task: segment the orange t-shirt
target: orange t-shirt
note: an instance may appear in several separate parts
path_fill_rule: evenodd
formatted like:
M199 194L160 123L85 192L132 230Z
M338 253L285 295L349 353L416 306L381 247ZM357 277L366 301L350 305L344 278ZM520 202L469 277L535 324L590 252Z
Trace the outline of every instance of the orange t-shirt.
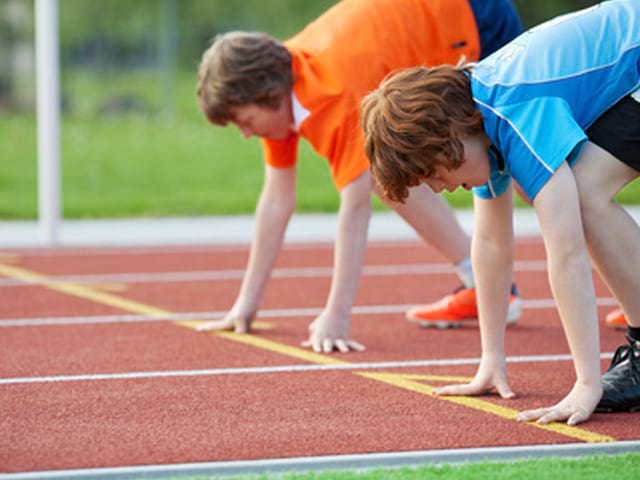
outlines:
M262 139L266 163L274 167L288 167L295 164L297 157L297 144L300 136L308 140L317 153L328 159L335 184L339 190L351 182L370 167L364 151L363 135L359 123L359 103L366 94L377 87L382 79L391 71L419 65L457 64L463 54L468 61L478 60L480 51L479 36L472 10L467 0L342 0L284 44L291 53L294 82L294 95L309 114L300 125L297 133L282 141Z

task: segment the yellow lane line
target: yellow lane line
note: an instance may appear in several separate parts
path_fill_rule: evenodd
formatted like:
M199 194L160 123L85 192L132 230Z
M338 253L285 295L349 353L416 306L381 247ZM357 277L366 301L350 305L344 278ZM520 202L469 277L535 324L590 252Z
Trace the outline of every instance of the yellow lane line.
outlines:
M312 351L279 343L260 337L248 334L237 334L230 332L219 331L211 333L236 342L241 343L272 352L277 353L316 364L327 365L343 365L351 363L333 357L316 353ZM174 322L180 325L189 328L195 329L200 322L188 320Z
M20 260L20 256L16 254L6 253L0 252L0 262L3 263L16 263Z
M44 275L14 266L0 264L0 275L24 281L29 283L43 286L49 289L57 291L81 298L91 300L101 304L112 306L127 311L148 315L152 317L165 317L172 314L171 312L107 293L101 292L81 285L69 283L64 283L53 281Z
M106 282L98 282L94 283L89 283L86 285L95 290L106 292L124 292L128 289L128 285L126 283Z
M462 383L468 383L472 381L474 377L460 376L452 376L425 374L402 374L403 378L410 380L415 380L436 381L440 382L453 383L457 382Z
M433 392L433 386L415 381L414 378L423 376L370 372L356 372L357 375L392 385L401 388L457 404L514 421L518 412L512 409L500 406L474 397L458 396L436 396ZM562 423L540 424L533 422L527 422L528 425L590 443L597 442L613 442L617 440L612 437L595 433L582 428L570 426ZM448 377L430 376L434 380L439 380Z
M74 296L117 308L126 311L148 315L152 317L167 317L173 314L169 311L106 293L100 292L81 285L53 281L44 275L14 266L0 264L0 275L20 280ZM334 357L323 355L304 349L283 344L249 334L240 335L230 332L211 332L216 335L234 341L315 364L328 365L346 365L351 363ZM424 375L359 372L355 372L357 375L435 398L430 385L420 383L415 380L458 381L468 381L468 377L459 377ZM574 427L559 423L545 425L529 422L532 426L587 442L607 442L616 441L613 437L598 434L582 428ZM472 397L439 396L437 398L501 417L514 420L517 411L503 407ZM191 319L173 322L186 328L195 329L200 322Z
M275 322L270 322L257 320L252 323L252 329L257 330L272 330L276 328Z

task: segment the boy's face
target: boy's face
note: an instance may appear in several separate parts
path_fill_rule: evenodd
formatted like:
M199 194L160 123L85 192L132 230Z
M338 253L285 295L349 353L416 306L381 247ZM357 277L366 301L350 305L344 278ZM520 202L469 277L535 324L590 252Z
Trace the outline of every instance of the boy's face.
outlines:
M232 110L231 122L237 126L245 138L253 136L257 136L275 140L282 140L288 137L293 129L293 120L290 105L290 101L283 100L277 109L251 104L235 107Z
M490 164L488 154L488 148L486 142L480 137L466 139L462 141L464 149L464 162L458 169L449 170L440 166L436 168L435 173L424 181L434 192L439 193L445 190L451 192L460 187L470 190L471 188L483 185L488 181L490 173Z

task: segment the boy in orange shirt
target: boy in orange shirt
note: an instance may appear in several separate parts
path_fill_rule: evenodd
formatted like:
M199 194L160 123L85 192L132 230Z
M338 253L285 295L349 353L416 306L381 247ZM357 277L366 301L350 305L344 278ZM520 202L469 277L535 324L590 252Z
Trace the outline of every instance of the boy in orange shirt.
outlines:
M245 136L262 136L265 161L265 181L256 212L255 238L251 248L249 263L237 299L224 319L201 324L200 330L233 329L237 332L247 332L258 309L263 291L282 243L286 227L295 207L295 181L297 146L300 137L305 138L319 154L328 160L334 182L340 193L340 202L332 284L325 309L313 322L305 345L322 352L364 350L363 346L350 338L350 316L362 267L371 208L372 183L359 122L359 101L390 72L411 66L456 63L463 57L471 61L486 56L519 34L522 26L511 0L342 0L290 40L281 43L262 33L232 32L219 36L203 56L199 71L198 93L201 109L211 123L218 125L235 124ZM423 239L434 246L455 265L463 286L440 302L408 312L408 317L413 320L454 322L477 317L473 273L469 257L470 240L460 227L448 205L426 186L415 187L404 204L384 201L413 227ZM520 299L513 289L510 317L515 320L520 316Z

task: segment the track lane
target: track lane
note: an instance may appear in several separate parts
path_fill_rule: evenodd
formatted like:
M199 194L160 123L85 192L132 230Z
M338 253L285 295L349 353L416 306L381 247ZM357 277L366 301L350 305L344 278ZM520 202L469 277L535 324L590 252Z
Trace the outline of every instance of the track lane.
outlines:
M457 347L454 353L459 355L460 349L468 353L473 352L480 353L475 350L477 342L477 331L476 327L471 327L455 331L447 331L443 332L435 331L421 331L415 328L407 328L406 324L396 312L395 314L379 315L371 315L360 317L354 316L354 332L357 330L363 332L364 335L373 342L369 351L359 357L354 354L342 356L336 355L331 357L321 356L327 358L334 358L342 362L365 361L370 358L391 358L399 351L408 358L420 349L424 354L426 344L426 349L431 352L433 350L433 357L441 356L443 352L439 350L440 346L447 347L450 353L453 345ZM559 323L552 313L551 315L543 314L539 310L534 312L527 312L522 323L522 328L512 329L507 336L513 338L512 348L518 351L525 350L541 344L534 339L538 335L542 338L550 339L557 336L562 337L562 333L558 330ZM297 352L296 347L297 343L304 332L309 318L302 320L295 317L286 317L284 318L277 318L277 328L269 330L265 330L259 337L254 337L267 341L266 343L272 342L286 347L286 352L284 357L289 364L298 357L291 352ZM553 387L555 391L551 397L545 395L541 400L544 404L550 402L553 395L558 397L563 390L566 389L567 382L571 383L572 374L569 362L565 362L566 366L558 365L553 364L554 372L561 372L556 389L555 384L546 382L541 385L536 386L528 383L523 383L525 391L530 391L536 388L543 390ZM615 421L615 418L626 417L617 415L604 416L598 415L593 421L588 424L588 430L605 435L609 435L619 439L626 438L624 430L619 428L620 421ZM333 392L332 388L337 388L336 385L351 384L358 375L348 374L344 377L332 377L341 380L335 380L336 384L330 382L327 386L323 380L318 380L320 376L324 377L330 373L336 373L345 374L345 372L317 372L311 376L316 377L315 383L307 381L303 382L304 385L308 385L309 391L320 388L321 394L324 390L325 396L315 400L319 402L326 401L326 394ZM190 339L200 338L205 340L212 350L218 350L214 345L222 340L218 335L203 334L194 332L189 333L188 330L169 324L166 326L172 327L167 330L176 333L172 335L168 333L167 337L172 338L178 338L187 337ZM367 395L382 402L390 396L385 393L387 388L394 388L393 392L402 391L397 386L393 387L379 380L363 379L370 383L371 393L367 393L363 388L360 392L361 395ZM125 303L129 308L133 305L136 310L141 304L147 313L152 312L156 315L166 315L174 312L172 309L158 308L155 301L150 303L151 310L146 310L145 305L136 294L132 295L133 289L130 288L124 293L126 301L132 303ZM540 440L539 431L534 434L528 433L518 433L518 436L522 435L518 442L523 441L540 442L544 443L548 442L559 443L572 441L565 435L560 435L553 431L553 436L562 438L562 440L554 439L550 438L545 440ZM126 402L130 399L129 390L134 383L139 382L147 386L147 388L160 388L156 385L149 387L150 383L162 383L158 379L136 380L119 380L126 386L120 393L121 399ZM154 342L154 336L151 332L147 337L148 341L145 347L150 351L154 351L153 360L148 361L148 366L157 361L156 356L161 356L163 350L162 345ZM282 381L281 379L274 384L267 382L267 387L255 390L258 400L261 404L268 398L271 403L271 395L273 395L274 385ZM415 372L420 375L444 373L448 375L453 374L455 369L447 366L445 372L436 368L419 369ZM59 327L53 328L49 326L48 333L43 334L43 341L42 346L56 342L48 342L44 340L46 338L52 339L55 337L54 330L60 331L69 328L75 329L77 327ZM285 388L297 389L306 373L297 372L297 373L273 375L293 375L297 380L294 382L285 382L290 385ZM168 362L172 362L182 354L184 356L182 349L165 351ZM135 328L140 326L136 324L133 330L128 330L128 326L118 325L119 334L123 336L135 335ZM274 354L265 354L265 351L260 346L259 355L264 362L264 358L275 358L282 359L282 353ZM471 375L476 368L472 365L466 367L462 367L459 373L465 375ZM18 328L14 327L9 327L2 330L3 337L6 332L17 330L39 329L43 327ZM124 294L113 295L108 293L106 297L99 295L95 297L91 296L92 300L108 298L119 298ZM46 402L47 395L44 395L40 398L44 400L42 408L55 411L54 406ZM614 343L614 336L619 342L620 334L611 331L610 339L602 339L606 342ZM85 392L85 388L82 381L76 384L76 388L71 389L72 392ZM385 291L387 284L380 284L374 288L374 294L378 295L380 291ZM531 402L537 398L529 395L525 398L526 403L525 407L531 407ZM0 388L0 398L7 398L5 395L7 391L5 388L10 386L1 385ZM344 445L353 444L353 438L348 437L341 437ZM448 275L445 280L440 282L440 288L444 284L449 281L455 282L453 275ZM404 400L400 400L395 411L395 416L391 413L390 417L395 419L398 413L397 407L402 409L401 405L404 405ZM395 378L403 378L397 376L406 374L406 370L402 369L404 373L382 372L391 375ZM233 350L244 346L235 342L227 342ZM104 331L102 339L107 339L116 334L115 332L110 332ZM425 418L425 412L420 413L414 413L410 416L416 419L421 418ZM611 432L607 433L600 431L602 425L607 425L611 428ZM313 358L310 359L305 357L297 359L302 363L314 362ZM524 369L522 375L529 383L529 369ZM467 422L471 421L474 415L467 411L465 417ZM84 406L90 411L96 405L91 401ZM371 290L370 285L364 285L362 290L371 294ZM315 299L316 292L306 293L308 299ZM90 352L96 350L96 348L87 348L87 362L90 358ZM46 358L52 359L57 355L44 355L43 362L46 362ZM608 419L613 419L611 423L607 422L602 423L601 417L605 417ZM153 296L157 299L160 298L164 301L165 297L159 296L156 291ZM527 425L524 425L526 431L531 430L538 430ZM423 397L420 401L423 406L428 405L426 401ZM12 385L11 388L21 388L25 385ZM93 381L94 386L101 383L107 383L109 382ZM558 347L559 352L563 350L562 341ZM182 379L172 379L173 383L183 381ZM380 425L376 425L377 430L375 436L379 434ZM628 438L633 439L636 433L632 432ZM77 345L70 345L70 349L78 349ZM440 409L440 404L435 402L436 410ZM123 465L128 465L131 463L117 463L116 466ZM110 382L108 390L113 388L114 383ZM259 438L263 443L269 440L261 437ZM136 411L142 407L136 406L131 407ZM529 435L533 435L534 440L527 440ZM406 345L414 345L411 349L407 350ZM358 408L355 401L351 409ZM538 280L527 280L527 282L536 283ZM442 402L442 399L430 399L433 401ZM516 332L523 329L523 334L519 335ZM19 342L12 344L14 348L21 343ZM158 324L154 322L151 326L157 328ZM373 349L375 348L380 355L374 354ZM238 408L237 403L235 407L230 406L232 413L234 408ZM28 344L29 340L25 337L24 344ZM118 408L114 407L113 412L119 412ZM533 341L530 343L522 341L528 339ZM622 436L617 435L616 432L622 431ZM161 463L172 463L164 459ZM255 351L255 345L248 350ZM494 398L490 398L491 403L497 400ZM455 427L452 423L452 431L456 431ZM494 419L489 422L493 427ZM60 345L64 344L64 340L60 340ZM244 354L240 354L237 358L242 358ZM75 438L72 432L69 438ZM104 440L112 438L107 435ZM592 430L591 425L598 427ZM162 332L155 331L156 334L162 334ZM97 359L99 363L105 359ZM295 408L291 404L288 409ZM377 408L387 408L383 405ZM541 369L541 373L544 373L545 369ZM408 381L415 381L415 379L408 379ZM419 395L416 391L412 395ZM239 394L239 398L246 398ZM152 421L148 419L146 421L157 422L157 420ZM104 351L112 350L110 347ZM516 372L518 372L519 367L516 367ZM190 283L189 289L190 291L192 286ZM197 335L197 337L191 337L191 335ZM186 342L187 348L190 342ZM514 441L509 438L508 442ZM109 302L111 308L114 306ZM137 350L141 351L139 345ZM131 359L136 355L132 354ZM110 396L103 392L103 395ZM459 409L464 407L456 406ZM411 279L413 284L415 279ZM37 289L43 287L33 287ZM66 289L65 293L70 293ZM116 308L121 310L121 303L120 307ZM345 411L349 414L349 409ZM195 460L185 460L189 462ZM343 390L338 389L339 393ZM403 393L407 393L412 394L408 391ZM506 419L502 420L512 422ZM459 432L459 423L457 428ZM416 447L419 450L423 448ZM60 467L51 467L55 469ZM414 291L411 295L415 295ZM547 343L547 347L551 346ZM280 388L276 391L280 392ZM64 296L64 293L59 294ZM125 311L130 311L126 308ZM250 335L245 338L250 338ZM190 384L187 381L186 385ZM365 295L365 302L367 298ZM183 413L183 415L189 412Z
M0 440L6 456L2 471L19 471L178 463L361 453L561 443L573 443L576 439L564 433L546 430L440 399L355 375L350 372L282 373L234 376L108 381L1 386L0 392L16 399L1 413ZM568 387L567 374L572 367L566 362L561 367L549 365L539 371L546 374L546 369L561 370L564 376L547 376L545 387L562 390ZM419 375L470 375L475 368L468 367L420 369ZM597 415L588 426L570 431L598 435L611 416ZM515 408L518 404L491 396L478 399L505 408ZM526 403L550 400L546 395L526 397ZM514 371L529 369L529 365L521 365Z

